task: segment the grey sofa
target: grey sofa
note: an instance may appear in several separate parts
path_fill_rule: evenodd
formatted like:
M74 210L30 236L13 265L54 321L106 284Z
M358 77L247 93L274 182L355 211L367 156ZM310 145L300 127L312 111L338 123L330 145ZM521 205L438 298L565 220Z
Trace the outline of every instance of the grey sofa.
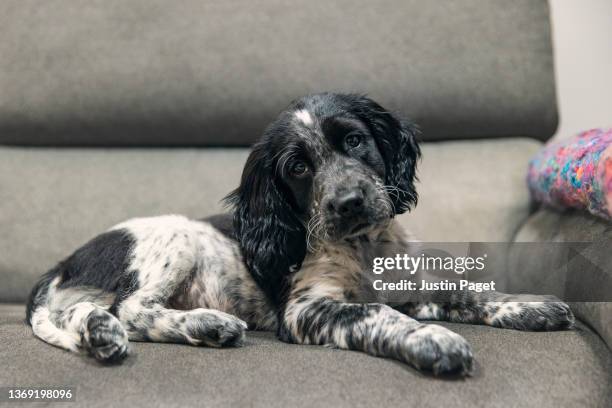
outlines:
M101 366L93 361L52 347L34 338L24 320L24 300L38 276L93 235L129 217L170 213L199 217L222 211L219 200L236 185L249 147L267 124L293 97L324 90L365 92L389 108L420 123L424 138L417 209L399 220L425 241L589 240L603 242L602 257L612 241L610 225L581 213L560 214L531 206L524 179L528 159L555 133L557 118L548 4L541 0L383 1L314 1L299 3L277 0L168 2L155 0L56 1L6 0L0 2L0 303L0 386L74 386L79 405L88 406L399 406L463 406L612 407L611 309L608 303L575 305L580 321L575 331L532 333L445 323L473 343L477 367L473 378L436 380L399 363L354 352L280 343L272 333L249 333L244 348L219 350L166 344L133 343L133 356L120 366Z

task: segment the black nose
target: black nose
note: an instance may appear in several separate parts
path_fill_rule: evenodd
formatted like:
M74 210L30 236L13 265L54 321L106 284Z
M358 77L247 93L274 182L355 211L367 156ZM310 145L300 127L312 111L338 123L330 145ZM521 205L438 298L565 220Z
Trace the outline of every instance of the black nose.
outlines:
M364 208L364 201L363 194L359 190L349 192L339 197L335 200L334 207L338 214L344 217L350 217L358 215L362 213Z

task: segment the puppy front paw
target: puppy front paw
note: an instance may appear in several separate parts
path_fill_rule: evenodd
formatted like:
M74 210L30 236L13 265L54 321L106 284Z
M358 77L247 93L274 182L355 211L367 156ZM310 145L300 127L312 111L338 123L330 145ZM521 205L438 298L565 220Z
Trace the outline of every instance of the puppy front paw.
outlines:
M542 301L530 302L507 302L500 304L498 308L489 318L490 325L496 327L530 331L548 331L565 330L573 328L575 323L575 318L569 306L556 298L552 297L543 297Z
M406 337L405 348L406 360L420 370L431 371L434 375L447 374L453 374L468 375L472 373L473 357L472 350L470 344L461 336L441 326L433 324L422 325Z

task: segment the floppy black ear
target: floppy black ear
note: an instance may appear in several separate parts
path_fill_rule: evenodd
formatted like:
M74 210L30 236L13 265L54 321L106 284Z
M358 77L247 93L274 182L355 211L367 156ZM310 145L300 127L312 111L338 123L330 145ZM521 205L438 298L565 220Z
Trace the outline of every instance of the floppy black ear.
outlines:
M416 172L416 166L421 154L420 148L417 142L417 130L416 126L410 123L392 118L392 131L381 136L385 141L384 146L384 154L386 158L386 185L398 188L392 191L390 195L396 210L396 214L401 214L417 205L418 197L414 183L417 179Z
M225 198L226 202L233 206L235 235L239 242L245 263L256 282L274 304L278 305L285 299L287 287L287 279L289 272L300 267L306 253L305 228L295 214L275 176L274 163L265 141L255 145L245 165L239 187Z
M369 125L373 132L379 148L384 156L386 168L385 183L390 187L388 191L393 202L396 214L402 214L416 205L418 197L414 184L416 180L416 166L421 153L417 140L418 131L416 125L400 120L377 103L365 96L357 96L358 100L355 104L357 108L357 114Z

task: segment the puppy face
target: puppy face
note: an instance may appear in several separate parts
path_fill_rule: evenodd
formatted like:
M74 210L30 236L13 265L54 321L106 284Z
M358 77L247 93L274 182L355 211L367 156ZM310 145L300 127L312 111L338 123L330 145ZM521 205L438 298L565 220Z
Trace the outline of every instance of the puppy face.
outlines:
M290 202L306 226L308 244L318 241L336 241L357 236L385 226L394 215L393 205L385 181L386 170L384 160L371 127L350 110L351 106L336 98L309 98L288 111L280 122L282 131L274 133L283 141L276 167L276 172L289 197Z
M361 95L325 93L308 96L295 101L267 128L261 140L254 145L245 165L240 186L227 197L234 210L234 223L236 236L240 243L245 263L261 287L265 287L273 299L282 291L283 277L300 265L307 251L313 249L309 244L316 242L337 241L355 237L385 226L394 215L403 213L416 203L417 195L414 188L415 168L420 152L415 139L415 130L413 126L399 120L375 102Z
M388 184L388 173L394 170L387 150L402 137L412 138L400 122L370 99L355 95L321 94L305 97L295 102L268 128L269 142L275 158L275 176L292 207L306 227L308 244L314 241L337 241L367 233L378 228L384 228L396 213L394 200L402 190L411 197L417 197L411 184L406 191L400 183ZM418 156L418 148L413 140L408 156ZM410 164L405 179L414 178L414 168Z

